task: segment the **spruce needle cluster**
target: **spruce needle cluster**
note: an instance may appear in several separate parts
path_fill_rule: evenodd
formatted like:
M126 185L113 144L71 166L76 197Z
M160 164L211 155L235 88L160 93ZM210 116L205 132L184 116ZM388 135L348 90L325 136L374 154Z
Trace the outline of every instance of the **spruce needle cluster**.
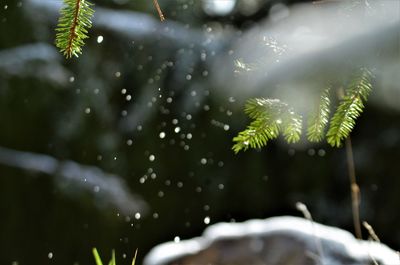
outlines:
M64 5L60 12L60 16L56 30L56 45L60 50L66 58L70 58L74 56L78 57L82 52L82 48L84 44L84 40L88 38L88 29L91 28L92 24L91 20L94 13L94 11L91 7L93 4L85 0L64 0Z
M239 133L233 140L235 143L232 149L237 153L241 150L247 150L249 147L254 148L260 148L266 145L269 140L277 138L280 133L283 134L287 142L292 143L297 142L300 138L302 127L302 117L294 112L292 108L287 104L277 99L271 99L257 98L248 100L245 108L245 112L253 121L247 128L247 129Z
M330 97L331 85L323 89L317 105L309 116L307 130L307 139L311 142L320 142L325 139L332 147L340 147L343 140L349 136L355 125L357 119L361 114L372 88L372 74L367 68L362 68L351 80L347 86L344 97L339 100L338 106L331 119L330 116L330 109L331 101ZM235 153L250 148L261 148L267 145L268 141L277 138L281 133L287 143L297 143L301 138L303 121L302 116L296 113L288 104L277 99L254 98L247 101L244 112L253 120L246 129L233 138L234 144L232 148ZM326 129L329 124L329 128L326 134Z
M372 89L371 78L372 80L372 75L370 71L366 69L362 69L361 73L354 78L353 78L345 92L345 96L341 100L335 113L330 122L330 127L327 134L327 141L332 146L340 147L343 140L348 137L350 133L354 128L356 119L360 116L365 106L365 104Z
M60 11L60 15L57 28L56 29L56 39L55 43L57 48L59 48L61 53L68 59L74 56L78 57L82 52L82 48L84 45L84 40L88 38L88 31L92 26L92 18L94 14L94 10L92 8L93 4L86 0L63 0L63 6ZM165 18L157 0L153 0L153 3L159 15L161 21L165 21Z

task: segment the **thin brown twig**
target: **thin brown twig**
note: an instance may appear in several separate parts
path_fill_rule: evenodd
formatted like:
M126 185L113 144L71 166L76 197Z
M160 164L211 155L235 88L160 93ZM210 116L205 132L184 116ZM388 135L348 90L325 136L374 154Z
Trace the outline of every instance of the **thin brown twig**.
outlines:
M164 21L165 19L165 18L158 2L158 0L153 0L154 5L159 15L161 21Z
M362 223L365 229L368 231L369 235L369 241L374 241L379 243L381 242L379 238L372 227L368 222L364 221ZM379 264L376 259L372 256L369 250L368 249L368 254L370 257L374 265L379 265Z
M314 238L316 247L318 252L318 255L314 255L318 258L319 258L319 263L322 265L324 264L324 259L325 261L324 254L322 244L320 237L317 235L316 230L312 216L310 212L305 204L301 202L297 202L295 205L297 210L299 210L308 221L310 221L312 228Z
M379 238L375 232L373 228L368 222L364 221L362 222L364 223L362 223L365 228L368 232L370 236L370 238L377 242L381 242Z
M356 180L356 175L355 170L354 159L351 140L349 135L349 137L347 137L345 143L346 149L346 153L348 168L348 172L350 180L350 184L352 203L353 222L354 224L355 234L358 239L362 239L362 237L360 217L359 207L360 203L360 192L359 187Z

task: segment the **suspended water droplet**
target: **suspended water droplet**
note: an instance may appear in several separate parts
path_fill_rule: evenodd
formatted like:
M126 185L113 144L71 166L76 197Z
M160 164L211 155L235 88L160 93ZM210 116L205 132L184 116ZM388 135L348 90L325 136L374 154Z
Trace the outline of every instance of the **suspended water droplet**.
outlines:
M138 211L137 214L136 212L134 216L136 220L139 220L141 217L141 215Z

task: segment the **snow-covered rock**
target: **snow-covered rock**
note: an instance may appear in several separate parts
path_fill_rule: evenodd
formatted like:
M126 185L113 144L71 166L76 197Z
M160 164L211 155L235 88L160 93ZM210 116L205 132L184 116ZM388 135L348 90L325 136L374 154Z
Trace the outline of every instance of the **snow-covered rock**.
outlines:
M194 265L199 264L231 265L240 264L244 265L305 264L327 264L331 265L342 264L400 264L400 257L396 252L385 245L375 242L357 240L351 233L338 228L322 225L302 218L285 216L269 218L264 220L252 220L242 223L221 223L213 225L207 228L201 237L177 242L167 242L153 248L144 260L144 265Z

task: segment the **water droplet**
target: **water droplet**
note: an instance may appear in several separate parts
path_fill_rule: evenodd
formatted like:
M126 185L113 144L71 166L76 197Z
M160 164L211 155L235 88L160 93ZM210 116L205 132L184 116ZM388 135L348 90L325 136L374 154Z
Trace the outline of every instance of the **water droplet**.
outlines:
M307 151L308 155L313 156L314 156L316 152L315 151L314 149L310 149Z
M139 220L141 217L141 215L138 211L137 214L136 212L134 216L136 220Z
M209 218L208 216L204 218L204 222L205 224L209 224L210 222L210 216Z
M326 155L326 151L324 149L320 149L318 150L318 154L321 158L322 157Z
M153 162L155 159L155 155L150 155L149 157L149 161Z
M102 35L99 35L97 38L97 43L99 43L99 44L103 42L103 38L104 39Z
M94 186L93 190L94 190L95 193L98 193L100 191L100 187L98 186Z
M180 241L180 238L177 236L174 237L174 242L177 243L181 242Z
M128 139L126 142L128 146L131 146L133 143L132 139Z
M179 133L181 129L180 127L175 127L174 131L175 133Z
M48 253L48 258L51 259L53 258L53 253L51 252Z
M85 109L85 113L88 114L92 113L91 112L91 109L89 107Z
M160 132L159 137L162 139L164 139L166 135L166 133L164 132Z
M205 165L207 163L207 159L205 158L203 158L200 160L201 164Z

